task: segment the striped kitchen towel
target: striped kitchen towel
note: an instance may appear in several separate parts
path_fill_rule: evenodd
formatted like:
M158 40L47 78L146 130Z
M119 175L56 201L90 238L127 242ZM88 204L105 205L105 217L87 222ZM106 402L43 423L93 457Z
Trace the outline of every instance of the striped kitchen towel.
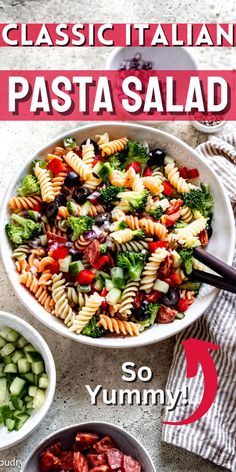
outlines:
M183 426L163 425L162 437L164 441L183 448L199 455L235 472L236 468L236 295L222 291L213 304L201 318L182 333L176 337L176 341L171 369L168 377L167 388L174 391L186 385L186 368L185 357L182 345L183 340L189 338L197 338L220 345L222 349L211 351L217 368L219 386L216 398L212 406L206 415L198 421L192 424ZM202 156L207 159L211 166L222 180L227 191L235 213L236 207L236 133L210 137L208 142L202 144L196 149ZM203 374L200 368L195 378L188 379L187 384L189 388L189 402L187 406L183 402L172 412L166 413L165 420L170 421L176 421L186 418L196 410L202 399ZM236 253L234 259L234 267L236 267Z

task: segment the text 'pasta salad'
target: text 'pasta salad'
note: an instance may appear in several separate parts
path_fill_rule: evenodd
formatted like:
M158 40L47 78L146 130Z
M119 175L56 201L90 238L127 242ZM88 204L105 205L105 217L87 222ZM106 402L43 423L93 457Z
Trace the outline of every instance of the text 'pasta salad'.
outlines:
M213 202L208 186L198 184L198 170L179 166L159 148L149 150L148 145L122 137L112 141L107 133L80 143L71 137L65 138L62 145L55 148L52 153L45 156L45 161L37 160L32 163L32 171L23 178L15 195L10 199L9 206L11 216L6 228L7 235L13 246L13 258L21 281L47 311L64 322L71 332L96 338L107 335L136 336L155 323L168 323L184 317L184 313L194 301L199 289L199 284L191 275L193 267L200 268L193 256L193 248L199 245L206 246L212 232L211 223Z

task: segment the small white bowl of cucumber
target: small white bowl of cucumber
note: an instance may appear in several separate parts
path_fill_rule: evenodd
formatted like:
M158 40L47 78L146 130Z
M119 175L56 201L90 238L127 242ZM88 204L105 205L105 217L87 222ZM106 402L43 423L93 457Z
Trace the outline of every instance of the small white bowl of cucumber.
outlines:
M56 383L56 370L52 354L47 344L43 338L35 329L22 319L14 315L0 311L0 433L1 439L0 446L0 450L10 447L19 442L32 432L42 420L46 414L52 402L54 395Z

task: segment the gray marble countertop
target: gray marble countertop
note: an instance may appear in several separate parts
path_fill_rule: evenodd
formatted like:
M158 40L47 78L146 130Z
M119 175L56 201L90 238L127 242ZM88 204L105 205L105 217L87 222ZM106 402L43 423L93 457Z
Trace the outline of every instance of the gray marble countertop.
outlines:
M138 366L147 365L153 370L154 375L153 386L164 389L171 361L174 338L153 346L130 350L115 351L91 348L72 342L48 330L27 311L16 297L12 290L2 266L0 266L0 309L14 313L30 322L44 336L53 353L57 370L57 387L54 401L47 416L37 429L29 438L10 450L1 452L0 460L5 462L0 471L10 470L14 472L21 470L18 466L7 466L7 461L14 459L23 461L40 440L58 428L78 422L94 420L104 420L120 425L135 435L149 451L154 461L157 471L180 472L188 470L210 472L223 470L215 465L192 454L161 442L161 408L155 407L106 406L99 400L97 406L91 406L84 384L96 385L100 384L109 389L125 388L127 384L121 380L121 364L126 361L134 361ZM104 22L108 21L119 22L158 22L190 21L199 22L226 22L235 16L236 3L232 0L227 2L219 1L161 0L157 2L151 0L147 3L142 0L122 0L118 2L102 0L95 0L91 3L84 0L77 2L70 0L2 0L0 4L1 22ZM1 122L0 127L1 154L0 159L0 200L13 174L19 170L25 159L37 149L58 134L79 125L79 123L55 122L17 122L7 123ZM43 69L102 68L105 60L110 51L106 49L74 49L44 48L4 49L0 50L0 69ZM233 69L236 65L234 49L204 48L193 50L203 68ZM190 123L182 122L162 123L151 125L176 135L194 147L205 140L206 136L196 131ZM226 131L235 128L233 124L227 124ZM141 384L137 383L137 387L142 388Z

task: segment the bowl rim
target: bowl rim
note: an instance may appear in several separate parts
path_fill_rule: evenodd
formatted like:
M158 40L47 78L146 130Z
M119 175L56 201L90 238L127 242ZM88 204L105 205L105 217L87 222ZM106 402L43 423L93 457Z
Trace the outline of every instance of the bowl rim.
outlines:
M25 336L27 340L27 333L31 333L32 337L37 338L45 353L44 356L40 350L40 352L44 359L47 358L49 369L50 380L48 389L46 399L43 405L36 413L31 426L28 424L28 428L26 428L26 431L23 431L24 427L17 432L17 435L19 432L19 437L11 440L9 435L9 440L1 441L0 450L1 451L5 450L20 442L33 432L46 415L52 403L54 397L56 385L56 369L54 359L52 355L51 351L48 345L40 333L33 327L27 322L18 316L1 310L0 313L0 323L3 322L7 327L9 320L13 321L22 328L26 330ZM11 328L17 331L17 326L16 328ZM24 426L27 426L27 421Z
M148 48L153 49L151 46L132 46L128 47L126 46L122 46L120 47L114 47L113 49L107 57L104 69L107 70L115 70L111 68L111 66L113 61L116 56L120 51L125 49L128 50L132 51L132 49L136 49L139 47L141 51ZM185 51L186 54L190 57L194 64L196 70L200 69L199 68L199 63L191 50L191 48L185 46L181 46L173 47L175 46L171 46L167 49L172 49L176 50L180 49ZM158 48L154 48L155 51L155 49L159 49Z
M157 472L152 459L148 451L136 437L132 434L121 427L109 422L101 421L103 422L97 421L93 421L89 422L87 421L82 423L74 424L61 428L55 431L42 440L39 444L30 454L27 458L20 472L27 472L27 467L33 457L42 446L47 442L62 433L71 430L71 429L84 427L93 428L93 426L98 426L102 428L104 426L108 426L113 428L120 433L125 436L127 436L137 444L138 449L144 453L148 459L153 469L153 472Z
M68 135L68 131L60 134L48 142L25 160L24 165L20 167L20 171L16 175L11 181L7 189L3 198L0 214L0 251L5 271L16 294L20 301L34 317L50 329L64 337L90 346L111 349L123 349L132 348L149 345L162 341L175 335L187 328L202 315L186 317L182 320L180 320L172 333L163 333L159 339L153 338L144 340L141 335L138 337L131 337L128 344L122 344L122 340L111 337L111 344L102 344L101 339L93 338L91 343L91 338L81 335L77 335L67 330L67 332L62 332L61 325L53 324L46 318L42 318L39 313L30 306L21 295L21 287L20 283L15 285L11 275L12 269L8 266L3 248L5 235L5 217L7 210L7 202L11 195L16 183L19 179L19 175L25 171L36 156L45 153L45 149L53 146ZM89 124L83 125L70 129L69 133L72 135L84 131L93 133L94 128L105 126L115 130L119 126L125 126L128 135L129 130L144 131L150 132L156 134L158 141L158 136L164 136L173 143L179 145L201 162L207 167L221 189L229 216L230 232L232 236L232 243L227 255L227 263L232 264L234 254L235 238L235 226L233 210L230 201L223 184L208 162L190 146L174 135L152 127L141 124L135 123L115 121L107 122L102 121ZM221 290L214 288L208 296L209 301L206 310Z

